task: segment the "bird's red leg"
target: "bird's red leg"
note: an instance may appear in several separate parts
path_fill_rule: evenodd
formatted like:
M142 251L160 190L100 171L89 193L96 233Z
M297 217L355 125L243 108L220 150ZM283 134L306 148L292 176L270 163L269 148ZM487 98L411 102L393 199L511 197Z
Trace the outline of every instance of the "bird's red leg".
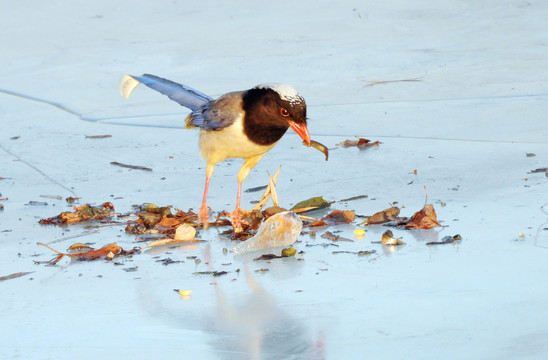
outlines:
M210 178L206 177L205 187L204 191L203 198L199 214L199 220L202 224L204 229L206 229L209 227L208 214L208 209L206 204L207 194L209 183Z
M208 190L210 179L213 173L215 164L212 165L208 164L206 168L206 177L203 198L199 214L199 220L202 224L203 228L206 229L209 227L208 214L208 208L206 203Z
M235 233L238 233L243 231L242 224L242 222L240 218L240 206L241 188L242 182L238 180L238 189L236 202L236 206L235 210L231 213L232 223Z
M238 191L237 195L236 208L231 215L233 228L235 233L240 233L243 231L242 222L240 218L240 204L241 188L243 180L246 178L250 171L265 154L262 154L257 156L250 158L245 159L244 163L240 170L238 174Z

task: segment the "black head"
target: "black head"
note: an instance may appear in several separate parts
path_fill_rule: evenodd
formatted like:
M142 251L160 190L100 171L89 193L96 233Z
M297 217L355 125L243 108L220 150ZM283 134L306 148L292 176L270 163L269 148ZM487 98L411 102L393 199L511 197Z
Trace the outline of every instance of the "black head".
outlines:
M256 87L245 92L243 96L243 110L245 111L244 124L244 130L249 139L261 145L270 145L278 141L285 133L290 125L293 129L302 128L306 129L306 104L304 100L293 87L286 85L276 85L264 84ZM298 132L300 136L304 138L302 134Z

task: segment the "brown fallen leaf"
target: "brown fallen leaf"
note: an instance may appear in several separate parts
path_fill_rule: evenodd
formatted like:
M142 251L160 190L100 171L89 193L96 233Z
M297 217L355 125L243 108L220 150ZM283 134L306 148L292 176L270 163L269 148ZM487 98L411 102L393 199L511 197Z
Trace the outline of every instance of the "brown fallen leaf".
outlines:
M437 220L437 216L434 208L432 204L426 204L422 209L414 214L405 224L405 228L410 229L430 229L440 225Z
M397 219L398 216L401 210L397 207L391 207L389 208L384 210L376 213L371 216L366 220L358 225L369 225L382 224Z
M326 216L325 217L321 219L330 225L334 225L346 223L351 223L355 218L355 214L353 211L347 210L342 211L340 210L334 210Z
M53 259L47 262L53 265L59 261L65 256L77 259L79 261L88 261L95 260L99 258L108 256L111 253L115 255L122 253L123 249L115 243L108 244L101 248L96 250L91 250L86 252L72 253L74 254L64 253L60 252L43 243L39 242L36 244L39 245L44 246L51 250L55 252L59 255Z
M355 212L348 210L340 211L342 210L334 210L324 217L319 220L313 222L308 225L309 227L313 227L331 225L335 225L351 223L355 218Z
M160 226L167 228L175 228L181 224L181 222L179 218L173 217L166 217L162 219L155 225Z

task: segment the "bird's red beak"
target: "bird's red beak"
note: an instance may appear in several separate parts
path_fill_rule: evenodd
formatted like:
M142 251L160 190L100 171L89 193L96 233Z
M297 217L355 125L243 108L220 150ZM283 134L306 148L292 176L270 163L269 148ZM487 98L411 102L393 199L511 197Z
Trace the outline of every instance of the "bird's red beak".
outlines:
M297 123L293 121L288 121L290 127L303 139L306 144L306 146L311 146L311 144L310 135L308 130L306 124L301 123Z

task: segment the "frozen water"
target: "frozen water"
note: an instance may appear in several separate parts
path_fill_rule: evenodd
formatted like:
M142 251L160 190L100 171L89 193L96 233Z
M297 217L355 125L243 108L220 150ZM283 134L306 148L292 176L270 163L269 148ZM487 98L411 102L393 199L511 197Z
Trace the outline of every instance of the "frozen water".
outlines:
M303 226L302 222L296 214L289 211L275 214L262 223L256 234L252 237L234 247L232 251L236 254L240 254L274 248L285 247L294 244L301 232Z
M548 205L548 177L530 170L548 166L548 124L545 117L548 98L548 2L539 0L459 1L230 1L118 1L3 1L0 19L2 50L0 57L0 191L4 210L0 212L0 276L31 271L27 276L0 282L1 359L193 358L202 359L404 359L543 359L548 352L548 286ZM167 98L139 90L128 101L117 94L117 81L124 73L153 73L194 87L214 96L268 82L292 84L307 101L310 136L331 149L328 163L319 151L302 146L298 136L289 132L246 178L243 189L268 184L266 173L284 165L276 185L280 206L289 207L300 200L322 195L337 208L368 216L397 202L406 217L424 206L424 185L444 229L392 232L407 245L386 251L377 243L386 227L370 226L362 239L354 238L355 223L328 229L354 242L332 242L317 235L302 235L295 245L303 260L241 261L221 250L235 246L215 229L197 232L196 238L208 241L166 249L155 248L119 262L61 262L55 267L32 264L34 260L49 260L55 255L35 242L46 242L63 251L74 242L93 243L96 248L115 241L126 250L139 244L120 227L42 227L37 221L71 208L63 201L40 196L80 197L79 203L112 201L120 213L144 202L198 209L202 195L205 168L197 148L198 132L181 130L187 111ZM216 211L234 208L238 159L218 164L210 185L208 204ZM376 150L341 149L334 145L357 135L383 142ZM428 242L459 233L464 238L460 244L425 246ZM113 161L152 168L153 172L123 169L109 164ZM250 207L257 194L243 193L242 207ZM184 300L174 289L192 289L192 299ZM369 198L345 203L338 200L364 194ZM195 272L227 271L217 278ZM166 266L158 261L168 257L181 262ZM376 250L375 255L359 256L352 252ZM29 201L46 201L48 206L29 206ZM86 135L105 135L111 138L89 139Z

